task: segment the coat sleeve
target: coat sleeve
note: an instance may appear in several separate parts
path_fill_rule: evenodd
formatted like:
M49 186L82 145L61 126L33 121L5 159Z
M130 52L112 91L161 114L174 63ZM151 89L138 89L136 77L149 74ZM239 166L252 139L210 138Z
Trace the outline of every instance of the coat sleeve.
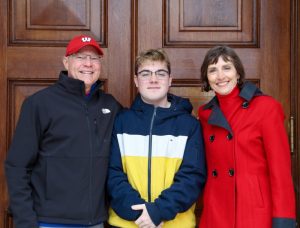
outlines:
M30 182L32 170L35 164L37 158L39 142L39 128L38 119L32 104L28 99L23 102L19 119L5 164L5 171L10 201L10 210L12 211L14 223L16 228L33 227L38 227L37 216L33 207L32 190Z
M107 189L110 201L110 205L115 212L122 218L126 220L133 221L137 219L141 215L141 211L136 211L131 209L131 206L137 204L144 204L145 200L141 198L139 192L134 189L130 184L127 177L126 173L124 172L121 158L121 154L117 137L117 125L119 125L118 116L115 122L112 138L112 141L110 159L108 171Z
M280 104L276 102L267 107L270 110L264 117L262 125L263 141L266 153L269 170L271 187L272 209L272 228L290 228L295 227L295 196L291 172L291 162L290 151L286 131L284 125L284 115L283 110Z
M151 203L146 203L147 210L154 224L159 225L162 221L166 221L174 219L176 215L189 209L196 201L203 189L206 178L206 171L203 141L200 124L196 121L192 123L195 126L191 134L189 135L183 157L182 163L174 178L173 184L168 188L161 192L160 196Z

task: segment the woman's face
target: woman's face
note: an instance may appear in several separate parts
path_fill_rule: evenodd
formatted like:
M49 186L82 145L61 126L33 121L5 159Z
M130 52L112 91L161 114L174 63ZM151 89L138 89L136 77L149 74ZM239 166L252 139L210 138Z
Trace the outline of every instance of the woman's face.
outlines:
M209 84L212 89L217 93L221 95L226 95L230 93L235 87L237 85L237 81L239 78L239 76L236 70L236 69L231 61L225 62L222 57L219 57L218 61L214 64L210 64L208 67L207 74Z

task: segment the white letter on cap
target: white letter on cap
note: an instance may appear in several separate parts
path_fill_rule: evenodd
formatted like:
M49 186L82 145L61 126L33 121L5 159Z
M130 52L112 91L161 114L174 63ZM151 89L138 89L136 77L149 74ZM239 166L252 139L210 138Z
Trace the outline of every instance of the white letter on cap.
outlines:
M83 37L82 40L84 42L90 42L91 40L91 38L89 37Z

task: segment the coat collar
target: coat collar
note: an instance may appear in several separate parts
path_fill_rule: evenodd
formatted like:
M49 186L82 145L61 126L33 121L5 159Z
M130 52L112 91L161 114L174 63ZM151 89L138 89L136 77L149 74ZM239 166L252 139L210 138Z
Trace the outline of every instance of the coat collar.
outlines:
M212 111L209 117L208 122L209 124L224 128L225 129L233 135L233 132L227 120L221 110L219 104L217 97L215 96L212 100L207 103L203 108L204 110L209 109L213 110ZM243 87L240 93L239 92L239 96L245 100L242 105L241 108L248 108L248 105L251 100L256 96L263 95L263 94L253 83L247 82L246 82Z
M263 94L259 88L257 88L255 84L248 82L246 82L243 87L239 95L241 97L247 101L250 102L254 96L256 96L263 95Z
M68 92L81 96L85 97L88 99L92 97L100 91L101 92L100 87L101 89L102 83L100 80L96 81L92 87L89 95L87 96L85 93L85 86L83 81L69 77L67 71L61 71L59 77L59 79L57 83L61 86L63 86Z

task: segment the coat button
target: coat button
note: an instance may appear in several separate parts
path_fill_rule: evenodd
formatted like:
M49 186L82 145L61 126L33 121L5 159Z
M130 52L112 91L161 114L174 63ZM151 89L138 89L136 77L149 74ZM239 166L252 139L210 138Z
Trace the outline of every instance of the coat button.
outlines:
M213 142L215 138L214 134L213 136L212 134L209 138L210 142Z
M229 140L231 140L233 137L234 136L230 133L228 133L227 138Z
M248 101L244 101L242 104L242 108L245 109L249 107L249 102Z
M219 176L218 175L218 173L216 169L215 168L212 172L212 176L215 177Z
M234 169L232 167L231 170L230 168L228 172L230 177L234 176Z

